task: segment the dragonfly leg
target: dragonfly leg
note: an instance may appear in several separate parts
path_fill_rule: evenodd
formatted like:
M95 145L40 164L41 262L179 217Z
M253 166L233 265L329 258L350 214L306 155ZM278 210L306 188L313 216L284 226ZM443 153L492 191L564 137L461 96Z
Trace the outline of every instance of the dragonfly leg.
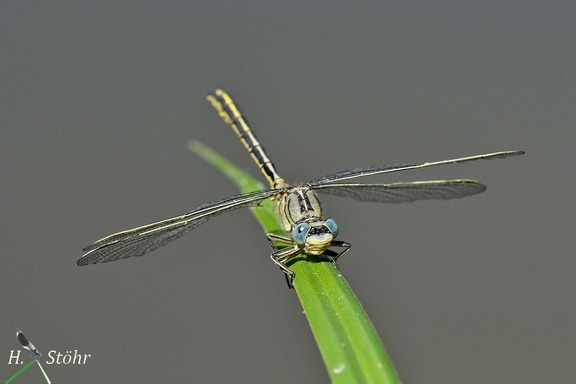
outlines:
M295 244L293 246L274 251L271 255L271 258L278 267L284 272L286 276L286 280L289 288L293 288L293 281L295 274L292 270L285 265L288 260L300 254L300 250Z
M339 271L339 267L337 261L337 260L346 253L350 249L351 245L351 243L344 241L342 241L334 240L331 245L332 246L340 247L344 248L341 252L337 252L330 250L326 250L324 253L325 255L330 257L332 262Z
M339 255L339 253L331 250L327 250L321 255L324 256L326 257L324 258L328 261L332 262L337 269L339 270L339 266L335 260Z
M292 275L284 274L288 288L290 289L294 289L294 284L293 286L294 279L294 275Z
M293 239L287 236L279 235L271 233L267 233L266 236L273 251L277 251L278 249L275 244L274 241L286 244L292 245L294 244Z

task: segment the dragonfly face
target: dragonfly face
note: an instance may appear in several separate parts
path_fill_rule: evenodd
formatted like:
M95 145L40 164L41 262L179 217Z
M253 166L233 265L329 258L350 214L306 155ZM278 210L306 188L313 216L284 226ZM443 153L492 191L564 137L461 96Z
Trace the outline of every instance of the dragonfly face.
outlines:
M335 221L330 218L324 221L323 221L316 217L312 217L297 224L292 231L292 238L299 249L308 254L313 255L322 255L332 244L338 233L338 227Z

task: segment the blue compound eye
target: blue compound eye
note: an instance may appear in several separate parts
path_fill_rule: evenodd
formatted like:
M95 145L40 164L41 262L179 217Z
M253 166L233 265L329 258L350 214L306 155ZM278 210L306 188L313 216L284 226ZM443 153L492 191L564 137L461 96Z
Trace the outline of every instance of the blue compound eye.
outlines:
M337 236L339 230L338 226L334 220L330 218L326 220L324 225L325 225L332 234L334 238Z
M294 228L292 234L294 242L298 245L304 245L305 243L306 238L311 228L310 224L309 224L305 222L301 222Z

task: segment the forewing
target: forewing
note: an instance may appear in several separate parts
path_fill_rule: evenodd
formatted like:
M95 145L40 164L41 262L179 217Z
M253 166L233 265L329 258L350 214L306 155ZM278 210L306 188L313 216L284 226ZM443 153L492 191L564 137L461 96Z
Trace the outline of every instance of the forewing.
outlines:
M439 161L429 162L418 164L410 164L406 163L402 164L394 164L379 166L374 166L362 168L357 168L339 172L312 180L308 184L314 187L318 185L330 183L363 176L367 176L385 173L395 172L413 169L418 169L427 167L465 162L479 160L500 159L524 154L524 151L502 151L493 153L458 158Z
M313 187L313 189L319 192L344 197L351 197L357 200L362 201L393 203L410 202L418 200L443 199L449 199L458 198L483 192L487 187L473 180L459 179L457 180L447 180L404 182L385 184L324 184Z
M97 241L83 249L86 253L77 261L77 265L82 266L98 263L103 263L131 257L141 256L158 248L173 240L178 238L217 215L238 208L257 205L262 200L271 196L277 192L276 190L267 190L234 196L226 199L204 205L188 213L136 228L116 233Z

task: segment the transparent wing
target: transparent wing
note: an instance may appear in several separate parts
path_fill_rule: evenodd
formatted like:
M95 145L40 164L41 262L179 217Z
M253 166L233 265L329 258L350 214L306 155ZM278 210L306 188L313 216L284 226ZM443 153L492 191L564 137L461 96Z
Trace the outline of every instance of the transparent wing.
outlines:
M178 238L217 215L238 208L257 205L262 200L275 194L279 190L267 190L234 196L226 199L206 204L186 214L170 218L140 227L116 233L97 241L83 249L86 253L77 261L77 265L84 266L89 264L102 263L137 256L141 256L162 246L169 242Z
M418 164L395 164L380 166L375 166L363 168L358 168L339 172L312 180L308 184L313 187L320 185L357 177L374 175L383 173L387 173L428 167L447 164L460 163L471 161L487 159L500 159L524 154L524 151L502 151L493 153L471 156L439 161L429 162Z
M487 187L473 180L460 179L456 180L447 180L404 182L385 184L323 184L312 187L319 192L344 197L350 197L360 201L392 203L410 202L418 200L441 199L449 199L458 198L483 192Z

